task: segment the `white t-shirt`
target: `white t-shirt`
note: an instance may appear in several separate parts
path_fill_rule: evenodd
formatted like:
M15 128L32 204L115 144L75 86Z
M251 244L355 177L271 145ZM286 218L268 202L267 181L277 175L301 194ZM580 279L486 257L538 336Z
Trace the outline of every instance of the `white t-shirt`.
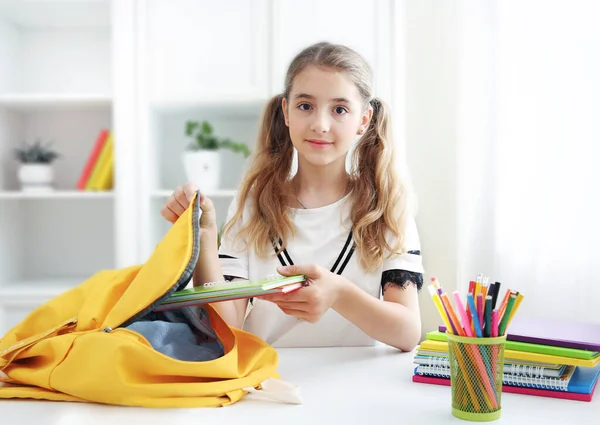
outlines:
M337 261L336 273L346 263L341 275L377 299L381 296L381 280L383 272L396 269L419 273L423 273L418 233L414 219L408 220L405 232L406 250L413 252L385 259L380 269L368 274L360 265L357 251L353 251L349 236L351 228L350 211L350 194L336 202L320 208L304 209L289 208L296 233L288 242L287 253L294 264L317 264L330 271ZM255 298L242 329L258 336L275 347L346 346L374 345L376 341L331 308L314 324L299 320L282 312L275 303ZM261 258L239 238L234 243L233 235L242 225L239 221L226 236L222 237L219 255L223 275L250 279L261 278L276 273L281 263L275 253L265 259ZM246 200L242 218L244 222L250 218L252 200ZM230 205L227 220L231 218L237 206L237 198ZM286 256L282 255L286 264L290 264Z

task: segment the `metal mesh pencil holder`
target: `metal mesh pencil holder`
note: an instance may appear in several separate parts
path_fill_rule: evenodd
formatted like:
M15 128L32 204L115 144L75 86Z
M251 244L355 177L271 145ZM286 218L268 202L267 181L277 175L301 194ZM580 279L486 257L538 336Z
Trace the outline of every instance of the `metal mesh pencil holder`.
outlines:
M451 334L447 334L450 364L452 403L452 414L461 419L473 421L492 421L501 417L501 400L504 363L504 355L506 336L487 338L478 338L464 337Z

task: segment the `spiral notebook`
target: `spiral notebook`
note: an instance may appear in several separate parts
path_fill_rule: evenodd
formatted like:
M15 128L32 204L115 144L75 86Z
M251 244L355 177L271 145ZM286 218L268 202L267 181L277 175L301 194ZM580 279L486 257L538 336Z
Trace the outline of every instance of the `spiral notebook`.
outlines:
M504 373L511 375L521 375L537 377L561 377L565 371L570 366L564 365L542 363L537 363L521 361L514 362L509 359L505 359L504 364ZM449 367L450 362L449 357L445 356L431 355L423 355L418 353L414 359L414 364L430 367Z
M503 384L505 385L561 391L580 393L588 393L592 390L581 383L573 381L573 385L570 384L577 367L573 366L567 366L561 376L556 377L538 376L518 375L512 374L505 370L503 376ZM450 379L451 372L450 367L439 365L418 365L414 370L414 374Z
M156 311L165 311L190 306L230 300L250 298L265 295L283 293L288 293L307 285L306 276L302 275L296 275L287 277L277 274L258 279L228 281L208 282L202 285L174 292L174 293L153 310Z
M590 368L577 368L570 381L577 382L578 388L581 381L586 390L586 392L578 392L560 391L537 388L533 388L509 385L503 384L501 392L554 398L574 400L587 402L591 402L598 382L598 378L596 369ZM417 383L451 386L451 379L432 376L413 374L412 381ZM583 377L579 372L585 372Z

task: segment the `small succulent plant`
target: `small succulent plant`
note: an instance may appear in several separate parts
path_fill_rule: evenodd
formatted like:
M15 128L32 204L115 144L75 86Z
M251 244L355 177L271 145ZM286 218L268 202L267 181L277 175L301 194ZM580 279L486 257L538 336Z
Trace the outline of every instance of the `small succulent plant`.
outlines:
M38 139L32 144L27 144L22 148L15 149L16 158L22 163L29 164L50 164L60 155L52 148L50 143L44 145Z

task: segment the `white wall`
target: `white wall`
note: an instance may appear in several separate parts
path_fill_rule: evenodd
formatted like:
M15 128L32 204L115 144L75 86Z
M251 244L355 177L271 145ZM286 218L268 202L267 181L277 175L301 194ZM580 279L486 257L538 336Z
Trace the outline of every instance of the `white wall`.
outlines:
M455 2L440 2L436 0L405 1L405 3L405 63L406 73L405 77L406 111L405 119L406 155L419 206L417 219L422 245L422 253L426 271L425 280L435 275L448 293L455 290L457 285L457 182L456 95L457 62L456 58L457 8ZM423 325L423 334L435 328L440 322L439 316L425 288L420 296Z
M496 19L492 6L487 2L474 2L467 0L462 0L458 3L462 9L457 24L458 47L457 52L457 86L460 90L457 100L457 112L455 118L457 125L456 137L458 157L456 165L458 178L457 197L458 214L457 221L457 243L459 255L457 263L460 293L466 293L468 284L479 272L486 274L494 281L506 282L495 264L495 236L496 230L492 220L496 211L495 198L495 176L494 141L496 131L494 87L496 55L494 50Z

